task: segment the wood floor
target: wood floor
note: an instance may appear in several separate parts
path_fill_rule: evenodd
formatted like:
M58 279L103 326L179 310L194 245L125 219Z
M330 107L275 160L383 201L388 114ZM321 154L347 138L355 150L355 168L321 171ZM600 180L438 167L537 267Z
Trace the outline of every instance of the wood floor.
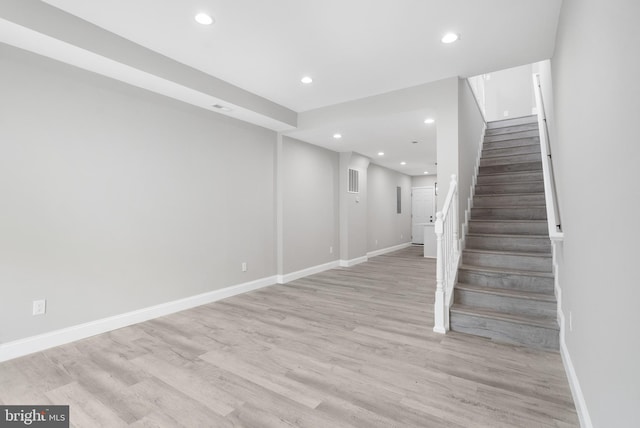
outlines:
M350 268L332 270L283 285L277 285L0 364L0 404L69 404L73 427L291 427L568 427L579 426L561 360L557 353L495 343L490 340L453 332L443 336L432 332L435 262L422 257L420 246L380 256Z

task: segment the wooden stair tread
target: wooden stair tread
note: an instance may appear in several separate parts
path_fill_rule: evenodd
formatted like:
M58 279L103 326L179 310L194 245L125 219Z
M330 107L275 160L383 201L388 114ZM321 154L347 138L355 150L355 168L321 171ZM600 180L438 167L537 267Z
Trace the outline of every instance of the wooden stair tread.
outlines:
M525 116L512 117L504 119L500 119L488 122L489 129L504 127L515 126L513 125L508 125L505 123L514 122L521 122L522 124L537 123L538 119L537 120L537 115L523 115ZM503 124L505 126L499 126Z
M549 272L532 271L528 270L514 269L505 269L493 267L488 267L475 265L463 264L458 269L472 271L476 271L506 275L510 274L513 275L521 275L541 277L548 278L552 278L554 277L553 273Z
M540 220L536 219L528 220L522 220L514 219L504 220L482 219L471 219L468 221L472 222L476 222L497 223L533 223L540 224L542 223L546 224L549 222L546 220Z
M517 315L501 312L455 304L450 309L451 312L484 318L496 319L502 321L535 326L559 331L559 327L555 318L550 317L526 315Z
M510 172L490 173L484 173L478 175L487 176L503 176L522 175L530 174L533 172L529 171L514 171Z
M550 240L549 235L531 235L515 234L509 233L511 234L493 233L485 233L471 232L466 235L468 237L472 236L477 237L484 237L507 238L525 238L525 239L529 238L545 240Z
M495 295L506 297L510 297L531 300L546 302L551 302L555 303L556 299L554 293L543 293L513 289L499 288L478 285L463 283L456 283L455 289Z
M498 255L503 255L526 256L531 256L543 258L552 258L551 254L538 253L534 252L524 252L508 250L495 250L477 249L473 249L465 248L462 252L479 253Z
M544 192L531 192L527 193L511 193L489 194L475 194L476 197L499 197L510 196L508 197L517 196L535 196L544 195Z
M521 206L490 206L474 207L471 209L475 208L482 209L511 209L526 210L534 208L542 208L546 209L546 205L531 205L523 206L519 205Z

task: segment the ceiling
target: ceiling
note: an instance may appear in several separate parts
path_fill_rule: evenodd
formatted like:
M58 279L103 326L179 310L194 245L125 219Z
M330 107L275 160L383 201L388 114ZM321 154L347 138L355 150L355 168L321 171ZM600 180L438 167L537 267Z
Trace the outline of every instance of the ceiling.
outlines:
M456 76L466 77L551 58L561 0L276 0L108 0L99 1L73 0L43 0L49 4L139 45L298 113L311 111ZM409 111L389 111L385 117L344 117L338 130L315 122L312 129L290 129L290 133L297 138L338 151L355 151L372 157L373 162L413 175L432 170L435 162L435 144L437 124L426 126L423 121L434 109L425 98L423 107ZM216 21L211 27L198 24L192 19L197 12L208 12ZM441 43L440 39L447 30L459 33L462 38L449 46ZM315 79L311 85L304 85L299 81L305 74ZM340 142L330 138L336 131L344 135ZM379 151L385 151L384 161L372 155ZM399 162L413 160L404 167Z

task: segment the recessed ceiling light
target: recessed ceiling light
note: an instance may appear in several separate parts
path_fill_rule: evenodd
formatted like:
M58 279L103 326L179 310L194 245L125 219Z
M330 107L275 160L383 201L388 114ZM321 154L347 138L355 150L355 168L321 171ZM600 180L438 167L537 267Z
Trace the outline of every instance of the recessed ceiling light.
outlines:
M304 76L301 80L302 83L305 84L309 84L313 82L313 80L312 78L308 76Z
M399 164L403 165L406 165L406 162L403 161Z
M341 139L342 137L342 135L338 133L335 133L333 136L334 139Z
M196 22L197 22L203 25L211 25L213 22L213 18L209 15L205 13L198 13L195 17Z
M384 152L378 152L378 156L384 156Z
M447 44L452 43L458 40L459 40L459 35L451 32L446 34L442 37L441 42Z
M432 118L428 118L424 120L424 123L427 124L431 124L435 122L436 121Z
M424 171L424 174L428 174L429 172L428 171Z

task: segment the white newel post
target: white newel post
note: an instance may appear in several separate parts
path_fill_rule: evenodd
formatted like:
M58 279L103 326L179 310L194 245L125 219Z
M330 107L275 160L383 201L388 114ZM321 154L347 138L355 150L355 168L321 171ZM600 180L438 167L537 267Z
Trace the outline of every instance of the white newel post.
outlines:
M443 215L440 210L436 215L436 219L434 227L436 236L437 253L436 254L437 259L436 274L436 288L434 308L434 332L443 334L446 333L445 324L445 300L443 283L444 271L443 261L442 238L444 230L443 223Z

